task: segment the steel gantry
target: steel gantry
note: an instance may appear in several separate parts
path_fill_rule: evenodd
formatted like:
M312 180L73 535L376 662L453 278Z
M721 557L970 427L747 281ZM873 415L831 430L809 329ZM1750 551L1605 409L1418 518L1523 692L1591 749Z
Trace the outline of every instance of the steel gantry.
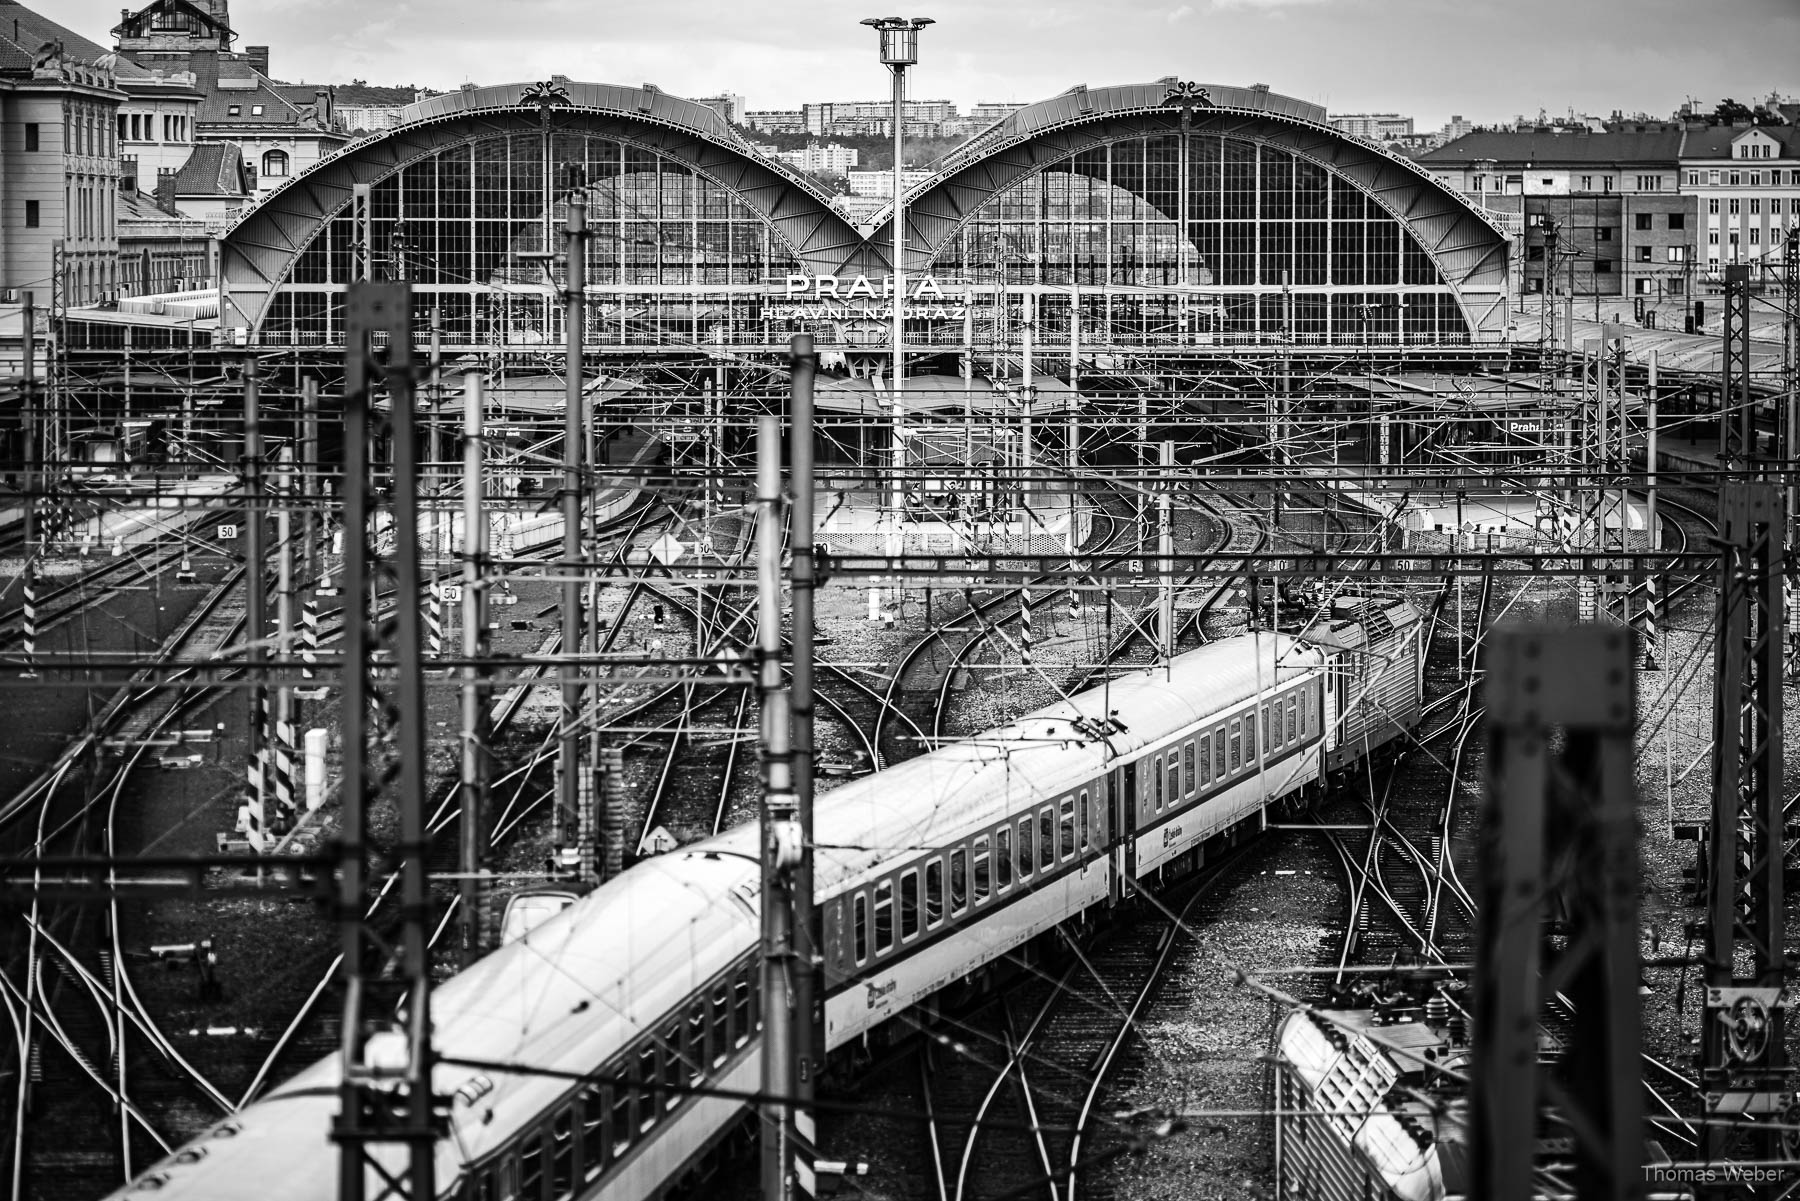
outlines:
M1629 631L1617 626L1584 626L1562 631L1522 629L1494 631L1488 656L1489 798L1483 825L1482 872L1476 952L1471 1113L1474 1172L1471 1194L1489 1201L1523 1201L1538 1196L1538 1172L1558 1159L1580 1198L1628 1201L1644 1194L1637 943L1638 862L1633 781L1633 738L1636 722L1634 652ZM1574 1002L1568 1057L1554 1073L1539 1070L1539 1007L1559 995ZM1567 920L1561 951L1551 953L1543 925L1554 897ZM1544 1108L1555 1136L1566 1132L1568 1154L1550 1156L1539 1108Z
M415 374L411 329L412 287L405 282L354 283L347 296L347 384L344 403L345 607L342 726L343 768L339 914L345 994L342 1039L341 1110L331 1132L340 1149L339 1201L436 1197L434 1147L444 1124L431 1088L430 927L425 818L426 776L417 509L417 455L413 417ZM392 857L399 862L401 913L392 944L396 971L379 982L399 992L400 1009L376 999L372 952L387 943L367 924L365 889L370 807L397 777L400 831ZM381 624L371 595L378 584L391 585L399 599L391 627ZM392 510L391 553L378 550L374 509L384 498ZM373 449L385 442L393 449L385 499L371 478L380 468ZM384 430L372 422L372 396L385 383L390 415ZM378 716L376 747L388 742L398 751L391 757L371 749L370 710ZM377 651L387 641L393 658L377 666ZM385 352L376 350L378 335L385 335Z
M1775 485L1735 483L1722 487L1720 512L1723 553L1716 626L1717 686L1714 719L1714 798L1707 863L1706 998L1702 1021L1702 1080L1709 1117L1703 1149L1708 1163L1783 1158L1794 1149L1795 1133L1770 1131L1766 1125L1774 1114L1791 1126L1791 1087L1786 1064L1784 985L1788 977L1784 919L1782 694L1784 522L1783 497ZM1736 1120L1748 1116L1765 1124L1761 1130Z

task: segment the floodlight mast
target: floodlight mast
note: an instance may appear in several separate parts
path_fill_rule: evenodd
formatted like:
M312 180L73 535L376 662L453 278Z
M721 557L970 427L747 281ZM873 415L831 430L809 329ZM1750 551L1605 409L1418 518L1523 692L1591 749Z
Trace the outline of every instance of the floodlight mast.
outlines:
M902 508L903 477L907 458L904 427L904 353L903 344L905 289L904 249L905 241L905 208L903 190L904 71L918 61L919 30L936 22L929 18L886 17L865 19L861 22L879 32L881 61L892 73L892 261L891 276L893 311L892 315L890 387L893 433L893 475L889 490L889 514L897 531Z

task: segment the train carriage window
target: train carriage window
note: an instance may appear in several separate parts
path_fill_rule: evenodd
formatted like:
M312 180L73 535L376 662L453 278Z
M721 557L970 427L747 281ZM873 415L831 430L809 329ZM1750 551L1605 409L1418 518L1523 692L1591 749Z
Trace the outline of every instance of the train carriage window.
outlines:
M474 1178L474 1189L472 1195L475 1201L497 1201L496 1176L496 1171L493 1166L489 1166Z
M1163 756L1155 756L1153 773L1154 779L1154 810L1161 811L1164 807L1165 802L1163 768Z
M1228 773L1226 735L1224 727L1219 727L1213 735L1214 745L1214 772L1215 778L1223 779Z
M1079 836L1078 849L1085 852L1093 847L1093 843L1090 816L1090 796L1088 791L1084 789L1080 792L1078 805L1079 825Z
M1257 715L1253 712L1245 715L1244 720L1244 764L1247 768L1253 764L1257 755Z
M1169 756L1168 773L1168 787L1169 803L1172 808L1178 804L1181 796L1181 782L1179 762L1178 758L1174 753Z
M925 867L925 902L926 922L928 927L935 927L943 918L943 865L941 859L933 859Z
M900 924L902 940L910 939L918 934L920 926L919 919L919 879L917 870L909 870L900 876Z
M1012 857L1011 826L1007 825L999 828L995 834L995 855L996 891L1004 891L1011 885L1013 861Z
M1241 761L1241 742L1240 723L1237 719L1230 722L1229 749L1229 769L1233 774L1239 770Z
M711 1004L711 1062L715 1067L723 1064L727 1057L730 1044L729 1030L730 1016L729 991L727 985L721 983L713 989Z
M662 1053L660 1057L662 1069L663 1103L665 1108L671 1110L677 1107L684 1094L676 1090L684 1083L685 1061L681 1040L683 1024L678 1020L664 1028L662 1035Z
M542 1137L534 1133L523 1141L519 1155L519 1187L518 1196L525 1201L537 1201L543 1196L544 1170L544 1158Z
M1291 696L1287 699L1285 717L1287 741L1291 743L1297 740L1299 733L1297 718L1299 703L1299 696Z
M1198 777L1196 773L1196 745L1195 741L1188 741L1183 748L1183 757L1184 779L1188 793L1192 794L1196 789L1198 784Z
M759 1018L755 1011L754 1003L755 993L749 974L751 969L747 967L733 982L734 1003L733 1018L733 1040L736 1046L741 1047L747 1043Z
M974 902L978 905L986 901L990 893L990 839L986 834L974 839L972 857Z
M1210 785L1213 776L1212 763L1212 739L1210 734L1201 736L1199 740L1198 759L1200 770L1200 782L1203 786Z
M583 1176L586 1181L593 1181L604 1168L606 1157L606 1114L609 1107L605 1087L591 1084L584 1092L581 1099L581 1159Z
M660 1097L660 1070L658 1048L651 1042L638 1051L635 1079L639 1089L639 1130L647 1131L654 1126L661 1112Z
M1054 863L1055 857L1054 834L1054 816L1052 808L1045 808L1040 811L1038 835L1039 847L1039 868L1048 870Z
M958 848L950 853L950 893L951 913L959 915L967 908L967 884L966 849Z
M620 1077L618 1083L613 1086L610 1125L612 1140L612 1158L617 1159L629 1149L635 1127L632 1118L632 1107L635 1096L634 1083L625 1065L614 1065L614 1075Z
M703 1000L692 1004L688 1016L687 1045L687 1062L691 1084L699 1084L703 1078L707 1064L706 1041L708 1023L706 1004Z
M565 1107L553 1119L551 1134L551 1166L550 1187L552 1196L559 1199L570 1197L573 1193L574 1151L574 1116L572 1107Z
M868 958L868 927L867 896L861 892L854 895L853 906L854 958L857 964L863 964Z
M1074 854L1074 798L1064 798L1061 804L1059 826L1059 841L1060 857L1066 860Z
M875 950L877 955L887 954L894 947L893 881L883 880L876 884L874 891L874 914Z
M1018 874L1022 882L1030 875L1033 868L1033 858L1032 839L1033 823L1030 817L1019 819L1017 826L1017 860Z
M1270 752L1269 712L1269 705L1265 702L1260 707L1262 734L1262 743L1261 750L1265 756Z

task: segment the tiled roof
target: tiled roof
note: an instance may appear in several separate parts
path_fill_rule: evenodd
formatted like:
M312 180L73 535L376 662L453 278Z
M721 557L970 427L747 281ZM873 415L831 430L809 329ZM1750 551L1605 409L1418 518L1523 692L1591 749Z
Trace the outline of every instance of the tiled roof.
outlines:
M203 96L197 120L202 123L293 124L299 116L299 109L282 96L270 80L253 69L245 59L233 56L225 57L213 51L196 51L186 57L185 66L196 74L196 84ZM252 108L261 105L265 111L260 115L252 115ZM221 88L220 82L236 83L241 86ZM235 116L230 113L232 105L240 110Z
M1710 126L1688 131L1682 157L1693 159L1722 159L1734 157L1733 144L1742 136L1753 131L1767 135L1779 144L1781 157L1800 157L1800 130L1793 126L1761 126L1749 127Z
M1653 129L1598 133L1537 130L1472 132L1415 159L1424 168L1466 164L1479 160L1493 160L1502 163L1551 164L1651 163L1672 163L1680 157L1684 131L1678 127L1661 127Z
M312 103L316 91L322 88L330 88L335 104L341 107L363 107L404 106L415 102L419 88L411 86L379 86L355 83L330 85L307 83L277 83L276 88L294 104L304 106Z
M177 196L244 196L248 194L241 167L242 151L238 144L230 142L204 142L196 144L188 159L176 173L174 187Z
M0 70L14 70L18 51L24 53L23 69L28 72L32 67L38 47L50 41L61 41L66 55L73 60L89 65L106 56L114 56L113 72L120 80L148 77L149 73L132 61L35 12L14 0L0 0L0 41L12 49L0 48Z

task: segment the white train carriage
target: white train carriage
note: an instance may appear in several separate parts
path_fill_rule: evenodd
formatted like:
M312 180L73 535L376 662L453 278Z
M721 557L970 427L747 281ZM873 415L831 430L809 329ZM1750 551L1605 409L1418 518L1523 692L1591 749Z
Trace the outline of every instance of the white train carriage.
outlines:
M1326 1201L1438 1201L1465 1196L1468 1181L1462 1122L1444 1118L1421 1099L1443 1083L1437 1067L1466 1070L1466 1051L1452 1047L1443 1030L1421 1022L1379 1025L1373 1010L1297 1011L1284 1018L1276 1040L1276 1191Z
M1319 642L1269 632L1228 639L1177 657L1168 668L1113 681L980 736L932 752L822 796L815 817L816 887L825 925L827 1047L836 1052L867 1039L899 1014L1063 923L1129 898L1137 880L1200 862L1209 840L1260 827L1267 808L1317 789L1328 756L1383 742L1408 702L1396 694L1372 725L1357 710L1372 686L1419 678L1404 656L1417 650L1412 611L1397 603L1358 609L1373 639L1352 619L1321 628ZM754 1090L759 1075L757 830L742 828L636 866L436 990L433 1009L439 1057L507 1067L438 1066L434 1087L453 1098L451 1136L438 1145L438 1178L444 1195L486 1201L653 1198L664 1194L737 1124L742 1104L693 1089ZM339 1065L322 1062L125 1187L115 1197L237 1198L248 1179L277 1201L324 1201L334 1193L335 1153L328 1140ZM1380 643L1376 669L1349 663Z

